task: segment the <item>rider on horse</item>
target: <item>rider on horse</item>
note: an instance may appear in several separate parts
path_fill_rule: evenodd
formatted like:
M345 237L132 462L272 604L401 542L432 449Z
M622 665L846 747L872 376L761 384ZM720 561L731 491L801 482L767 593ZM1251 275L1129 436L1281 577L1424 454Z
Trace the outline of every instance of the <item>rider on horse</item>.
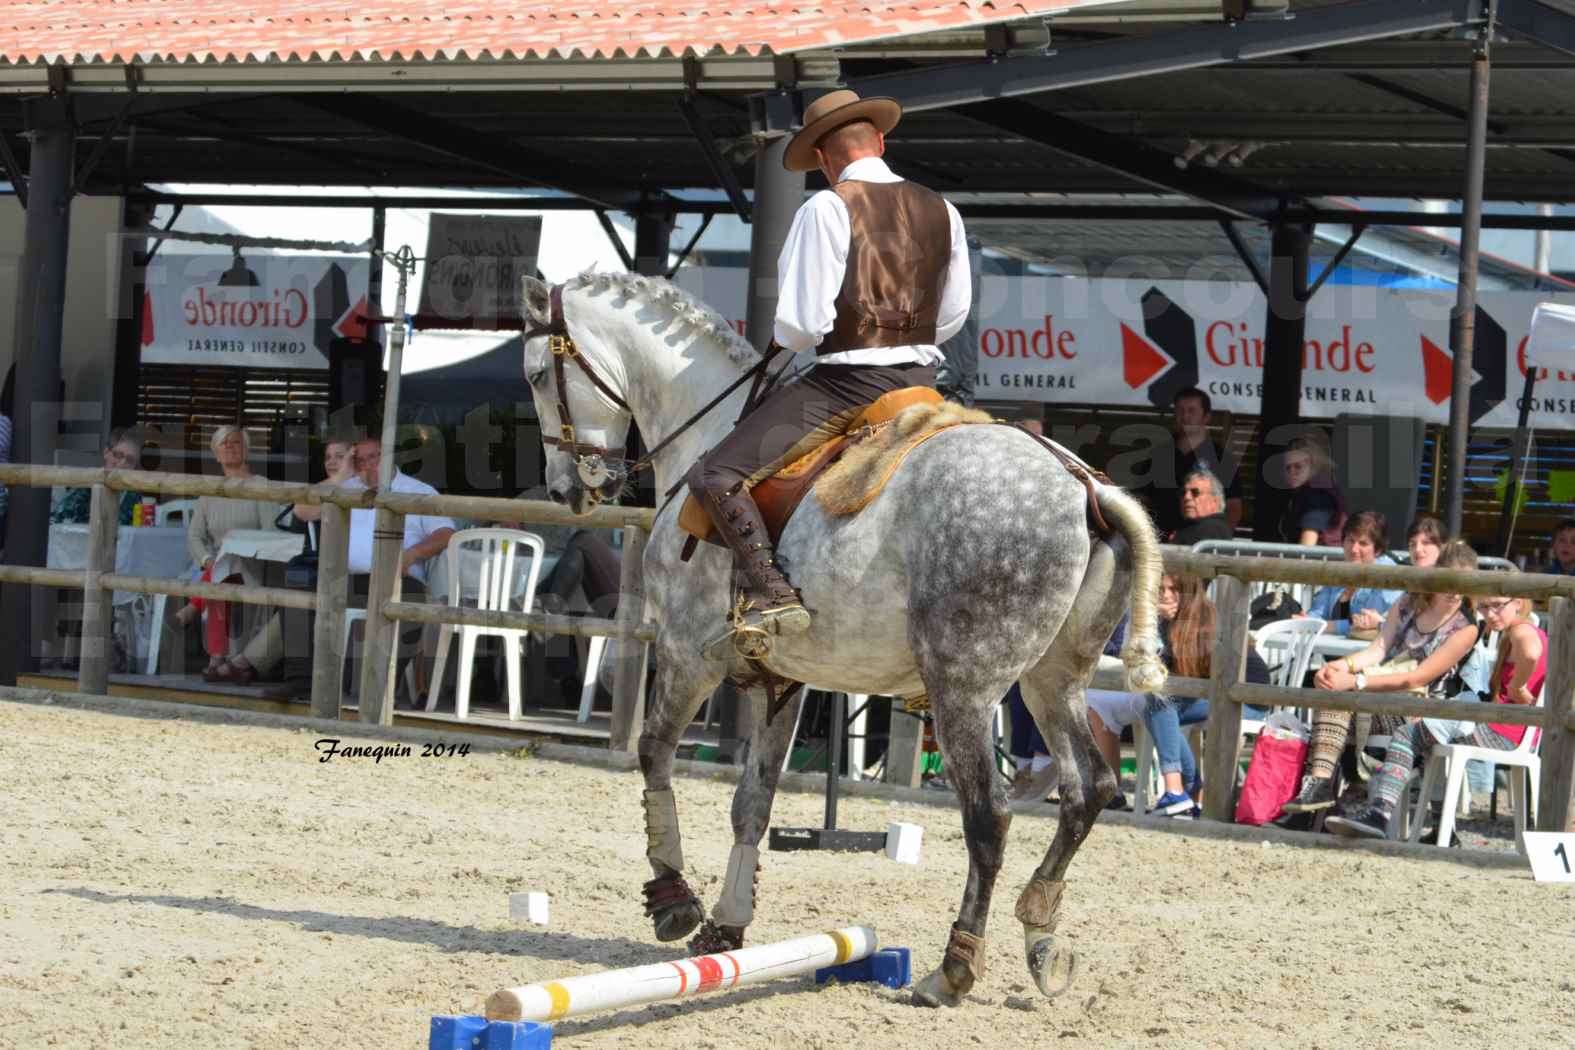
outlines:
M799 595L776 564L774 547L749 489L789 463L841 433L862 408L893 389L934 385L941 344L961 329L970 311L971 283L963 221L955 208L933 191L896 176L884 162L885 136L901 118L901 108L893 98L861 99L851 90L827 93L806 109L803 127L788 144L782 162L789 171L820 170L831 186L800 206L779 257L774 342L791 353L815 349L816 361L810 372L763 398L729 435L697 462L685 479L735 558L742 588L741 619L743 630L783 635L803 632L811 621Z

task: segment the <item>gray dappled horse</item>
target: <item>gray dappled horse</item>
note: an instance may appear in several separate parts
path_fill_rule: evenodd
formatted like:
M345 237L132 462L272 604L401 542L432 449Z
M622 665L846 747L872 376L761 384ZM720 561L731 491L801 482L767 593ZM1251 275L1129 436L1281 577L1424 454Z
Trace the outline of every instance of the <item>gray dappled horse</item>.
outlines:
M1117 784L1086 726L1085 688L1113 629L1130 603L1133 624L1123 657L1133 689L1149 692L1163 684L1154 617L1161 561L1150 523L1138 503L1118 489L1100 485L1097 504L1114 531L1106 537L1092 528L1085 488L1032 437L1004 426L961 426L942 432L913 451L874 502L854 516L830 518L813 498L805 499L782 534L778 558L814 616L808 632L776 641L767 665L784 677L846 692L929 698L948 777L959 799L969 858L969 876L942 963L915 988L918 1003L955 1006L983 972L985 925L1011 819L1004 784L996 771L991 732L993 710L1015 680L1060 769L1061 814L1053 842L1017 903L1031 971L1044 994L1055 995L1070 981L1071 955L1059 953L1053 937L1067 866ZM551 497L579 512L617 495L622 486L619 455L632 416L653 448L759 359L757 353L714 313L665 280L588 272L556 290L527 277L524 364L544 435L560 434L560 404L567 404L574 434L549 443L546 478ZM698 946L738 945L753 915L756 868L794 718L783 715L767 722L763 690L748 693L757 715L732 808L735 841L719 901L708 920L687 885L670 775L681 731L733 667L701 654L730 605L731 554L706 543L684 564L676 498L660 508L645 556L645 590L657 624L656 669L639 749L652 880L645 885L646 907L660 941L681 939L705 921ZM658 493L664 492L735 423L745 394L742 389L661 451L653 463ZM553 357L548 329L565 332L588 368Z

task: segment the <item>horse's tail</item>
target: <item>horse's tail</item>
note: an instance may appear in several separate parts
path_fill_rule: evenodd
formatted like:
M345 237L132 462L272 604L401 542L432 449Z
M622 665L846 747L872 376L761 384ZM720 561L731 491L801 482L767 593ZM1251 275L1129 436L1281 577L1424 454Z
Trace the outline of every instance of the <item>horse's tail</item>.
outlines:
M1119 488L1107 485L1096 485L1094 490L1100 511L1108 523L1125 538L1132 552L1133 562L1130 623L1121 657L1127 671L1128 685L1138 693L1156 693L1163 687L1168 673L1161 659L1157 625L1157 599L1162 573L1162 559L1153 524L1147 512L1137 500Z

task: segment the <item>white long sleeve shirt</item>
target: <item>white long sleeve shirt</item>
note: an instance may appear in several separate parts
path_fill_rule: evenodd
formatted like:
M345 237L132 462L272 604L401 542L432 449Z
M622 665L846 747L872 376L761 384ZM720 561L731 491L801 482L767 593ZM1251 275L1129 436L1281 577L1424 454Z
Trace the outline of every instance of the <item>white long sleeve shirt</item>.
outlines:
M825 189L800 206L778 259L778 301L774 326L775 341L795 354L814 348L832 329L835 322L835 300L843 285L852 230L846 205L836 193ZM950 202L945 202L950 221L951 251L937 318L937 343L943 343L961 330L971 306L971 281L964 227L960 215ZM939 364L944 357L935 344L853 349L817 357L816 364L872 365ZM879 157L865 157L848 164L838 179L886 183L902 181Z

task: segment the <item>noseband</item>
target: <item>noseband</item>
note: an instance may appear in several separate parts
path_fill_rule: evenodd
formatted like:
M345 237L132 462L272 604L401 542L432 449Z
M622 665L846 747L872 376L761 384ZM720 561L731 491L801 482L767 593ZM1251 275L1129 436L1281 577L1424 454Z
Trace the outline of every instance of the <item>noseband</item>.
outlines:
M543 435L544 444L555 446L576 459L578 465L583 465L588 457L597 457L606 465L623 462L625 448L611 448L577 441L569 402L565 360L572 360L599 391L614 404L626 412L631 411L627 403L605 382L599 377L585 358L567 329L562 300L563 285L551 286L549 321L547 325L530 328L523 333L526 340L543 335L548 335L556 386L557 408L560 420L560 434L557 438Z

